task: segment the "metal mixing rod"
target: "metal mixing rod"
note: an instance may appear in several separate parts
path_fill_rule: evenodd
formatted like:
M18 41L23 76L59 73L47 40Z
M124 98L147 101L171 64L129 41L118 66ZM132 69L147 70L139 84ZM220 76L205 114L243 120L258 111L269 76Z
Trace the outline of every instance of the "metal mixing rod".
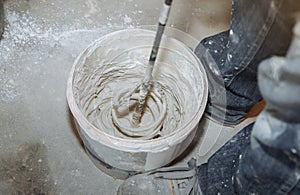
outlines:
M139 125L144 109L147 99L148 94L150 89L150 83L152 79L152 74L154 67L159 48L162 36L167 22L172 2L172 0L165 0L165 2L162 9L159 20L158 28L156 34L154 42L150 56L146 72L144 78L140 87L138 103L132 116L131 124L133 127L137 127Z

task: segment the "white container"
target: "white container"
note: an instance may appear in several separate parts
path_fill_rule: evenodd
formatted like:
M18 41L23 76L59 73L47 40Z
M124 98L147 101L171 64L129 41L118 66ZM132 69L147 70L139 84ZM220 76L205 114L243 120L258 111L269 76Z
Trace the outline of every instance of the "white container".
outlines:
M162 40L153 76L155 80L160 81L166 79L165 74L170 74L176 79L170 81L170 85L177 82L182 85L177 91L182 109L180 112L183 115L176 128L159 137L151 139L138 139L127 137L107 126L101 124L102 119L89 120L88 108L83 100L85 96L89 96L89 94L81 94L82 88L85 87L86 78L92 79L97 76L89 76L82 80L81 75L93 74L94 70L100 68L97 74L100 77L107 70L103 67L112 67L116 64L125 62L134 63L137 61L144 65L138 66L141 73L145 70L152 46L154 40L155 32L150 30L136 29L128 29L109 34L96 41L80 54L73 66L68 80L67 91L67 98L70 109L78 125L79 132L88 153L92 158L93 162L103 171L116 178L124 179L133 174L150 170L161 167L168 164L182 153L190 144L197 130L198 123L202 116L205 108L208 94L206 74L200 62L190 49L181 42L175 39L165 36ZM105 91L113 97L114 91L114 87L108 86L102 86ZM103 97L100 96L91 100L91 105ZM142 78L143 73L135 78L138 83ZM106 110L104 115L110 115L109 110ZM132 84L131 88L136 87Z

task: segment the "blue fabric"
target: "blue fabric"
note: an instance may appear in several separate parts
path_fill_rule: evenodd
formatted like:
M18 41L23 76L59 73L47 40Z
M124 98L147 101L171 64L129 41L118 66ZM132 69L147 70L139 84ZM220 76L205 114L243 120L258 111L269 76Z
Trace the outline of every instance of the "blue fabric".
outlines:
M235 186L233 184L234 176L238 169L239 165L239 161L242 156L243 151L250 145L250 135L252 131L253 123L245 128L236 135L220 149L208 160L208 162L200 166L198 170L198 176L200 188L204 195L216 194L220 193L221 194L236 194Z
M211 115L218 120L222 122L223 116L226 112L225 121L228 124L236 124L240 122L253 105L262 99L257 84L257 68L259 63L263 60L274 55L285 55L291 40L292 34L291 30L294 22L291 17L291 6L282 3L282 0L268 0L264 1L258 0L234 0L232 4L232 14L231 27L228 31L203 39L194 52L199 58L203 64L208 74L209 84L209 94L210 94L207 111ZM220 91L224 91L225 94L220 95ZM218 111L213 112L213 109Z
M268 111L264 111L260 116L253 129L251 140L251 145L246 148L240 161L239 166L235 174L234 188L238 194L245 194L249 193L260 194L300 194L300 145L299 147L300 139L300 124L293 124L280 121L278 124L278 119L272 117ZM271 136L267 137L261 134L265 134L267 131Z
M269 139L267 143L257 138L253 132L253 123L242 130L229 141L208 160L208 162L198 167L198 176L200 188L204 195L217 194L259 194L266 195L287 194L296 195L300 194L300 174L299 170L300 166L299 144L300 138L300 124L295 125L293 124L287 125L285 129L281 129L283 133L275 139ZM259 145L253 147L249 146L253 141L254 138ZM267 129L259 128L259 131L264 131Z
M292 36L293 19L291 17L295 10L300 10L300 2L288 0L268 0L264 1L254 0L233 0L233 7L231 28L234 32L227 31L203 40L195 51L206 68L208 74L210 94L209 103L206 111L217 119L223 118L222 112L225 112L225 122L233 124L241 120L252 106L263 97L266 101L267 105L254 124L247 126L236 135L211 157L208 162L200 166L198 172L199 185L203 194L260 194L265 195L272 194L300 194L300 93L300 54L299 56L271 57L275 55L283 55L287 52ZM226 97L218 95L221 88L225 88ZM294 49L299 51L299 39Z

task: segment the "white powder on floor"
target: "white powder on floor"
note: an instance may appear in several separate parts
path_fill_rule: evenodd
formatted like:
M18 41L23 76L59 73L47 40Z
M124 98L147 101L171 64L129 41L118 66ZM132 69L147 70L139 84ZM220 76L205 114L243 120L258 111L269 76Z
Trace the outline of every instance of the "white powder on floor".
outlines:
M79 53L79 49L83 49L94 40L92 38L96 39L116 29L132 27L133 20L127 15L122 16L124 24L117 26L109 22L110 18L107 19L107 25L100 28L87 28L82 25L59 25L56 23L51 23L43 18L34 16L28 11L19 11L5 10L5 26L3 35L0 44L0 101L11 102L20 95L19 87L24 87L18 80L26 79L27 78L17 79L15 78L28 77L35 73L45 74L40 66L45 60L42 56L54 57L49 51L53 50L58 47L62 48L67 53L71 53L72 57L75 59ZM86 36L89 34L90 37Z

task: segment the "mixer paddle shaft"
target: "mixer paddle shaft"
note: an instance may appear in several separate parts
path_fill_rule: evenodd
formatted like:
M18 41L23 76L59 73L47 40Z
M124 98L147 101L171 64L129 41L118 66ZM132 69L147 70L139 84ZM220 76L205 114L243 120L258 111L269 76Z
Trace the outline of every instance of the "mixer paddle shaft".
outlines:
M166 0L164 4L160 15L158 27L155 38L153 46L151 52L148 65L147 68L144 78L140 87L140 91L139 92L140 96L138 102L138 103L132 116L131 124L133 127L137 127L140 122L144 109L147 99L148 94L150 89L150 82L152 79L152 74L157 56L161 40L168 18L172 2L172 0Z

